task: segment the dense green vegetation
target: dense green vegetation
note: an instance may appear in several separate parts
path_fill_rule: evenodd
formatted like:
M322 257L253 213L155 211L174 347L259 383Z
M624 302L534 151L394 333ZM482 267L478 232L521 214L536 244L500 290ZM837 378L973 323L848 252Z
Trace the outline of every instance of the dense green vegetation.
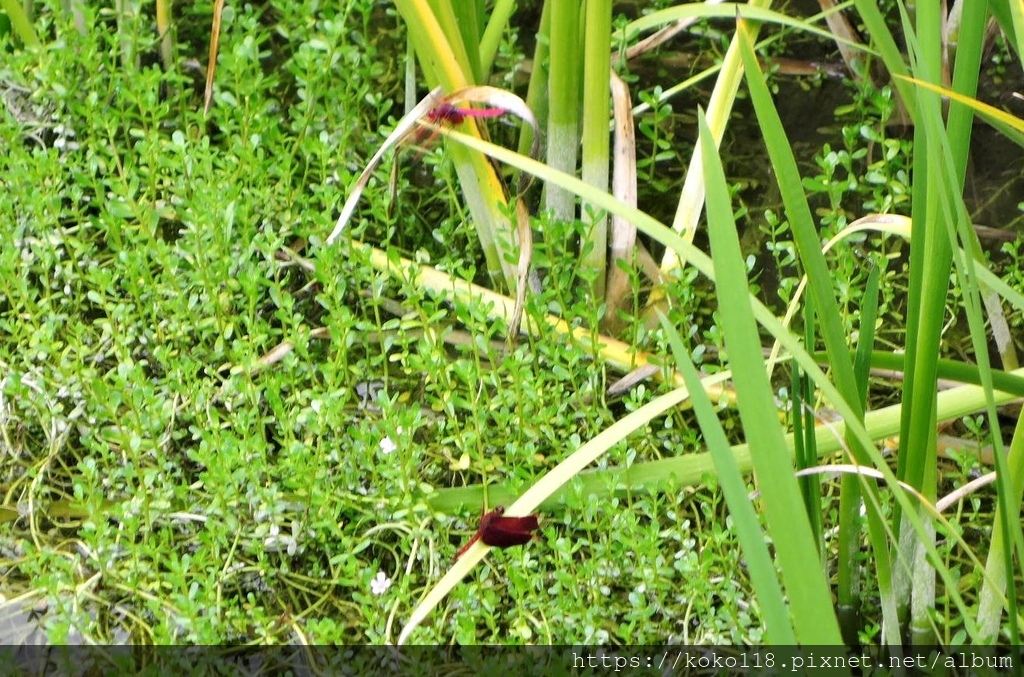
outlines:
M354 0L335 7L309 1L224 8L211 110L202 107L212 7L206 3L175 9L175 41L163 43L148 6L137 16L83 6L80 23L58 6L37 6L33 24L14 20L4 37L0 267L6 292L0 299L0 617L17 629L11 641L179 643L360 643L411 642L556 644L1021 642L1016 614L1022 541L1019 515L1024 448L1014 399L1024 395L1016 360L1024 303L1018 231L1024 206L1005 199L1020 186L1019 120L972 121L969 106L889 73L941 83L937 12L903 15L901 3L856 2L845 13L869 40L842 80L821 71L795 74L790 49L842 60L826 25L794 5L752 1L738 30L735 7L698 4L618 15L604 2L588 3L587 17L521 13L502 23L503 2L472 20L437 2L438 34L419 3ZM469 121L417 152L406 145L384 157L336 241L326 242L362 168L403 116L402 100L474 83L516 89L538 117L545 153L532 161L507 118L482 121L492 138L525 155L487 145ZM1013 3L990 2L1005 36L985 45L986 3L965 9L950 87L967 98L1021 72ZM483 504L541 514L540 536L526 547L452 555L472 536ZM640 102L624 146L611 147L608 63ZM968 173L972 128L1015 153L1000 172ZM631 61L610 56L666 24L692 15L699 23L660 48ZM632 146L640 191L633 206L608 177ZM974 488L935 516L941 497L994 470L990 485ZM827 125L808 130L800 115L827 99ZM648 359L658 367L630 388L613 385ZM538 176L530 191L516 195L511 166ZM1012 234L1007 245L977 238L972 223ZM517 291L526 291L522 333L511 311ZM530 232L531 280L516 266ZM579 95L546 98L546 79ZM406 71L407 36L421 69ZM538 24L547 32L527 66ZM693 82L672 99L669 88L693 75ZM390 196L387 173L396 164L397 194Z

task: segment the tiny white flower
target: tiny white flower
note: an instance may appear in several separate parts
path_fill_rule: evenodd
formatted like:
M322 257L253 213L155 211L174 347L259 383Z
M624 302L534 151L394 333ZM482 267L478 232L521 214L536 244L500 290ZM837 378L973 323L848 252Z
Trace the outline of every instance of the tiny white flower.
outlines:
M390 587L392 583L391 579L382 571L379 571L376 576L371 582L371 592L375 595L383 595Z
M382 453L386 455L390 454L397 449L397 445L393 442L389 436L386 436L380 441L379 446Z
M290 556L294 556L298 549L297 534L297 523L292 522L292 535L281 535L279 525L275 524L271 524L269 528L269 532L264 541L265 546L269 552L279 552L283 550Z

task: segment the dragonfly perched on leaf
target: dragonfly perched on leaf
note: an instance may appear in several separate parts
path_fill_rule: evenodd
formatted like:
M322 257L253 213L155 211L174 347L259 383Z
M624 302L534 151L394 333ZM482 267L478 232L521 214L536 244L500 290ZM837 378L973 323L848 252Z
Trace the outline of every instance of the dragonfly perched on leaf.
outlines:
M458 550L454 558L458 560L473 544L480 540L487 546L505 548L520 545L524 545L534 539L534 533L539 527L537 515L528 515L520 517L510 517L504 515L504 507L498 506L493 510L482 515L478 529L472 538Z
M489 86L470 86L442 96L440 88L433 90L402 118L368 163L354 185L342 209L335 227L326 242L330 245L340 236L351 217L364 189L373 173L389 150L407 145L426 145L446 128L459 125L471 120L513 115L530 125L533 131L533 143L530 154L534 158L538 157L540 146L539 126L533 113L523 100L512 92ZM520 193L524 192L530 177L522 177L518 189ZM481 104L484 108L473 108L471 104Z
M440 132L443 125L455 126L461 124L468 118L494 118L504 116L508 111L501 108L484 108L480 109L460 107L445 101L427 111L425 121L436 128L432 130L425 125L415 131L408 143L415 145L428 145Z
M399 153L402 147L410 146L418 148L413 163L419 161L426 150L443 130L461 125L468 119L481 119L502 117L508 113L506 109L493 107L483 108L467 108L447 101L443 101L429 110L419 122L419 126L400 142ZM399 162L394 161L389 184L389 191L393 202L397 192Z

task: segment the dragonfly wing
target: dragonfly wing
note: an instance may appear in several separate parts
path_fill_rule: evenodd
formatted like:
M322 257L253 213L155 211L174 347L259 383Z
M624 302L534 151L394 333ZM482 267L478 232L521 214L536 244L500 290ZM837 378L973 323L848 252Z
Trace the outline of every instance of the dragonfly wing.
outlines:
M491 86L471 86L454 91L443 98L450 104L461 102L484 104L488 106L516 116L531 126L534 140L531 155L535 160L539 154L540 144L540 130L539 125L532 111L523 99L512 92ZM498 113L485 112L485 116L494 116ZM474 115L478 116L484 111L474 111Z

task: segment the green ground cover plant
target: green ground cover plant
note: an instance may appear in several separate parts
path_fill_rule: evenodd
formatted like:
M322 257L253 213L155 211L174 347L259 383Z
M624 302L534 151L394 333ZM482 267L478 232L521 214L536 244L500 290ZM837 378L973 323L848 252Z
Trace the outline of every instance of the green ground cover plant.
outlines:
M988 68L1020 82L1021 8L1014 2L953 3L960 33L947 78L942 75L943 16L927 4L848 2L812 17L795 3L665 3L615 15L611 2L545 3L532 15L511 3L350 2L328 7L316 2L175 8L170 33L167 7L8 6L4 37L0 270L6 291L0 302L0 614L15 642L266 643L848 644L1019 643L1021 444L1017 413L1024 383L1016 361L1023 304L1017 237L993 248L973 226L1019 227L1021 205L1001 214L1006 223L975 224L970 209L1008 192L1004 184L966 189L976 115L1010 147L1024 123L975 99ZM779 90L811 99L830 83L823 71L792 76L789 45L810 44L847 68L826 140L801 154ZM503 504L510 515L541 514L538 538L524 547L497 551L479 542L453 562L485 509ZM440 117L428 91L481 93L481 85L517 91L534 116ZM218 50L209 112L203 106L211 16L219 13ZM704 53L681 78L664 65L674 50ZM394 129L395 146L359 181L362 170ZM679 42L643 44L659 28ZM985 44L989 25L1002 30L998 44Z

